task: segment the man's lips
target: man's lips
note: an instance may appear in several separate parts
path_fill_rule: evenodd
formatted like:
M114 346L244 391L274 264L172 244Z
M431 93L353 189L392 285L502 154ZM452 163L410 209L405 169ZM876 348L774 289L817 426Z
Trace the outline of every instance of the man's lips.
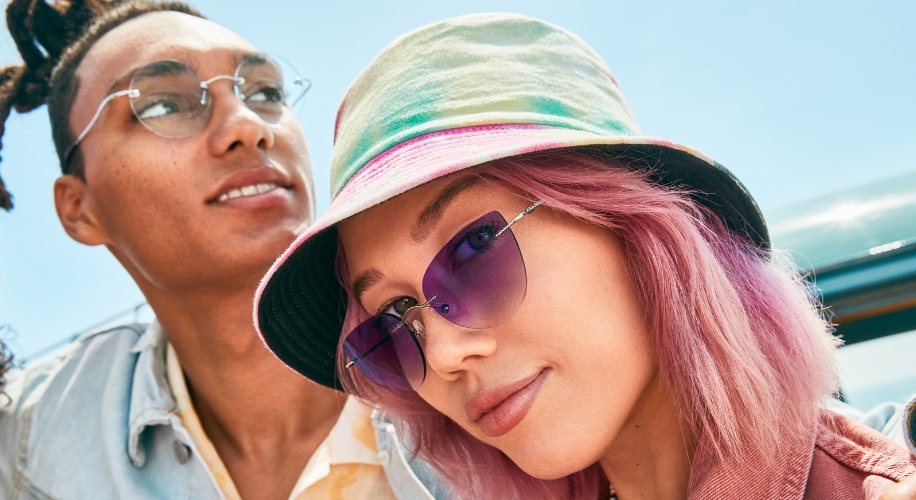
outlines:
M264 193L281 187L274 183L260 183L262 184L249 185L234 189L220 195L216 200L218 202L223 202L240 197L247 196L252 196Z
M466 414L468 418L476 422L483 433L490 437L498 437L507 433L520 423L526 415L547 379L548 370L544 369L538 373L515 382L488 389L471 398L466 405Z
M254 168L237 170L224 179L206 198L207 203L224 203L239 198L255 196L267 193L278 188L288 188L293 186L286 174L278 169L265 166Z

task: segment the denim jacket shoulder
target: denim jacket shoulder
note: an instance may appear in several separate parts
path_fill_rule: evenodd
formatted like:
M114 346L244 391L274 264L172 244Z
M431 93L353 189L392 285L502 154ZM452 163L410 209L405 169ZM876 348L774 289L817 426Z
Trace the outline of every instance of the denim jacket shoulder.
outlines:
M0 401L0 499L130 499L163 498L222 499L222 494L178 416L165 374L165 342L157 323L150 325L130 324L91 333L76 341L61 355L25 370L10 374L5 390L10 401ZM398 467L406 461L395 435L386 435L384 444L379 442L380 458L384 458L383 449L392 453L385 468L392 485L404 484L409 486L394 491L402 499L431 499L430 492L410 467Z
M412 456L409 443L405 443L397 433L394 425L388 415L376 409L372 414L372 418L380 460L383 465L390 484L398 498L422 500L441 500L450 498L446 484L431 466L425 462Z
M62 355L11 376L6 390L12 400L0 413L0 497L13 499L124 498L217 498L206 469L199 461L177 459L185 456L178 452L191 450L191 443L174 410L174 404L165 382L164 367L157 370L156 358L160 356L158 332L138 324L129 324L91 333L73 343Z
M884 402L869 410L864 412L845 403L833 400L826 406L831 410L853 419L883 434L899 444L908 448L911 453L916 455L916 394L913 394L907 402L902 404L897 402Z

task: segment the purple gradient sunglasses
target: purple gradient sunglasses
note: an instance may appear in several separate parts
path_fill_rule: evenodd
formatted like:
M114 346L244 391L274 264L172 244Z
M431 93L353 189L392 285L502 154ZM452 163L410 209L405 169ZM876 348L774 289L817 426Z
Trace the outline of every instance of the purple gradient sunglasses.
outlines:
M397 392L412 392L418 389L426 378L426 360L419 340L426 330L420 310L433 309L443 318L457 325L473 329L489 328L504 322L515 313L525 297L527 286L525 265L516 238L509 228L544 202L538 201L521 212L508 224L498 211L485 214L461 230L439 251L426 270L422 282L423 293L428 299L422 304L412 298L401 298L386 306L384 311L361 323L348 334L343 344L344 353L351 360L345 365L348 369L355 365L365 376L378 385Z

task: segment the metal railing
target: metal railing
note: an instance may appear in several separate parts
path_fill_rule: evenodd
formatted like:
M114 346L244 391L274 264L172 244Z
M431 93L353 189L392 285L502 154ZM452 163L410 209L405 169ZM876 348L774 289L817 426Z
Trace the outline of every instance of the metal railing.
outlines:
M23 367L31 362L42 358L54 352L71 343L86 334L97 329L114 323L118 320L123 318L129 315L133 315L134 321L139 321L140 311L149 304L145 301L121 311L92 325L82 329L27 355L15 358L14 362L17 367ZM6 329L15 336L16 330L10 325L0 325L0 329Z

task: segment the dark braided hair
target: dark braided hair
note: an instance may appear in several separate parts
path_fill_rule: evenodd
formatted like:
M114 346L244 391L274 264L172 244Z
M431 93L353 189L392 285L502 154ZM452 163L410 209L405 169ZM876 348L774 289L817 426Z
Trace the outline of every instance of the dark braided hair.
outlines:
M44 0L12 0L7 7L7 24L24 64L10 66L0 69L0 150L6 121L13 108L20 113L26 113L48 103L53 137L63 173L83 177L82 157L77 147L68 164L64 155L76 136L70 129L70 114L79 86L76 70L93 44L106 33L125 22L147 13L162 11L174 11L200 17L204 17L183 2L156 2L148 0L64 0L49 4ZM12 365L12 354L0 340L0 389L4 381L3 375ZM8 211L12 208L12 198L0 177L0 207Z
M162 11L175 11L199 17L204 17L183 2L156 2L148 0L59 0L51 4L44 0L12 0L7 7L7 24L24 64L10 66L0 69L0 150L6 121L12 109L20 113L30 112L43 104L48 103L53 137L63 173L83 176L82 158L77 147L68 165L65 154L75 138L69 126L70 113L79 85L75 72L86 54L95 42L105 34L123 23L146 13ZM8 211L12 208L11 196L0 177L0 207Z
M2 401L2 395L3 397L2 389L5 382L5 373L12 367L13 361L13 357L7 346L0 340L0 401ZM3 409L4 404L0 403L0 409Z

